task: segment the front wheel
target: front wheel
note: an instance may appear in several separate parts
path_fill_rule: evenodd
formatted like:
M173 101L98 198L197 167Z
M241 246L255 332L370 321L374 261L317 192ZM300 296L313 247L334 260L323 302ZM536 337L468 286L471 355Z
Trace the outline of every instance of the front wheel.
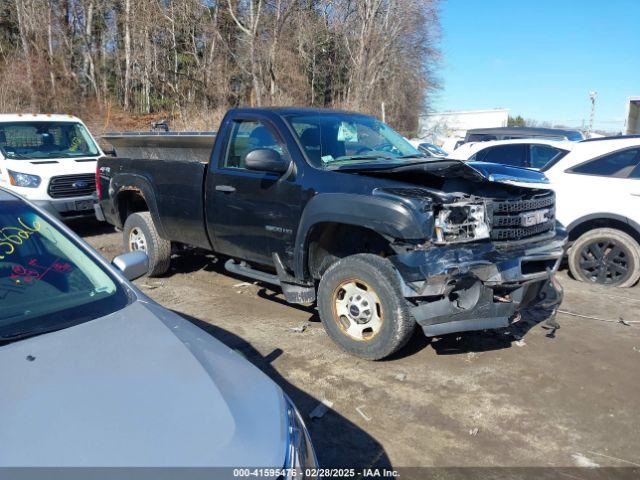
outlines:
M152 277L161 275L167 272L170 266L171 248L171 242L160 237L151 216L150 212L139 212L130 215L126 221L123 230L123 238L124 248L126 252L139 251L143 251L147 253L149 265L148 275Z
M610 228L598 228L587 232L580 236L573 244L568 254L568 261L571 272L575 278L581 281L619 287L632 287L640 277L640 247L634 238L622 231Z
M326 332L339 346L349 353L368 360L378 360L393 354L405 345L414 331L415 321L411 315L406 301L402 295L397 272L388 260L372 254L358 254L340 259L331 265L322 276L318 289L318 305L320 317Z

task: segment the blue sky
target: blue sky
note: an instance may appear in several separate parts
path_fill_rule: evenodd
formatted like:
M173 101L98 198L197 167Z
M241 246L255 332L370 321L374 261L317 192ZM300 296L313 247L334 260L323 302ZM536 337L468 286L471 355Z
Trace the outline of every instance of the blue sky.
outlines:
M583 118L588 123L590 108L588 93L592 89L598 92L595 127L612 131L621 130L628 96L640 96L640 0L519 0L443 0L441 12L443 61L439 70L443 88L432 100L432 109L438 111L495 108L509 108L511 115L580 127Z

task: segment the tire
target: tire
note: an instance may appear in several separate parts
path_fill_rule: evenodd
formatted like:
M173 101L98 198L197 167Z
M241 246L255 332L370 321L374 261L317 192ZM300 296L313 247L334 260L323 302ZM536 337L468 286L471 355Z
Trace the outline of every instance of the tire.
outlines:
M171 242L160 237L151 216L150 212L139 212L130 215L126 221L123 230L123 242L125 251L128 252L139 250L145 251L149 259L149 267L148 276L153 277L162 275L168 271L170 265L171 251Z
M580 236L573 244L568 253L568 262L571 273L576 279L580 281L624 288L633 286L640 277L640 246L636 240L623 231L611 228L598 228L587 232Z
M396 270L388 260L372 254L357 254L340 259L332 264L322 276L318 289L317 301L320 317L326 332L343 350L355 356L369 360L377 360L385 358L402 348L409 340L415 328L416 322L410 313L409 306L402 294Z

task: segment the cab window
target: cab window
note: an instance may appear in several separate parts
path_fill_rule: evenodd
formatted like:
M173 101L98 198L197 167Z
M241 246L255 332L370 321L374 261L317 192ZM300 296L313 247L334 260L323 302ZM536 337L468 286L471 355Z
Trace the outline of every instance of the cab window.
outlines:
M224 158L223 167L245 169L245 161L247 154L256 149L273 149L282 155L283 151L282 147L270 129L262 121L246 120L236 120L233 124L227 151Z

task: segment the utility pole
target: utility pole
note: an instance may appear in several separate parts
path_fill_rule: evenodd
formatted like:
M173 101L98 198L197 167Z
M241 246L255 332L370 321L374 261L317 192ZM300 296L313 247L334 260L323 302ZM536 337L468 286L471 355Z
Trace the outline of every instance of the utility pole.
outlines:
M589 93L589 97L591 104L591 110L590 114L589 127L587 133L587 138L590 138L593 131L594 120L595 116L595 107L596 103L597 93L596 91L590 91Z
M386 116L385 103L383 100L381 103L381 110L382 122L385 123L386 123Z

